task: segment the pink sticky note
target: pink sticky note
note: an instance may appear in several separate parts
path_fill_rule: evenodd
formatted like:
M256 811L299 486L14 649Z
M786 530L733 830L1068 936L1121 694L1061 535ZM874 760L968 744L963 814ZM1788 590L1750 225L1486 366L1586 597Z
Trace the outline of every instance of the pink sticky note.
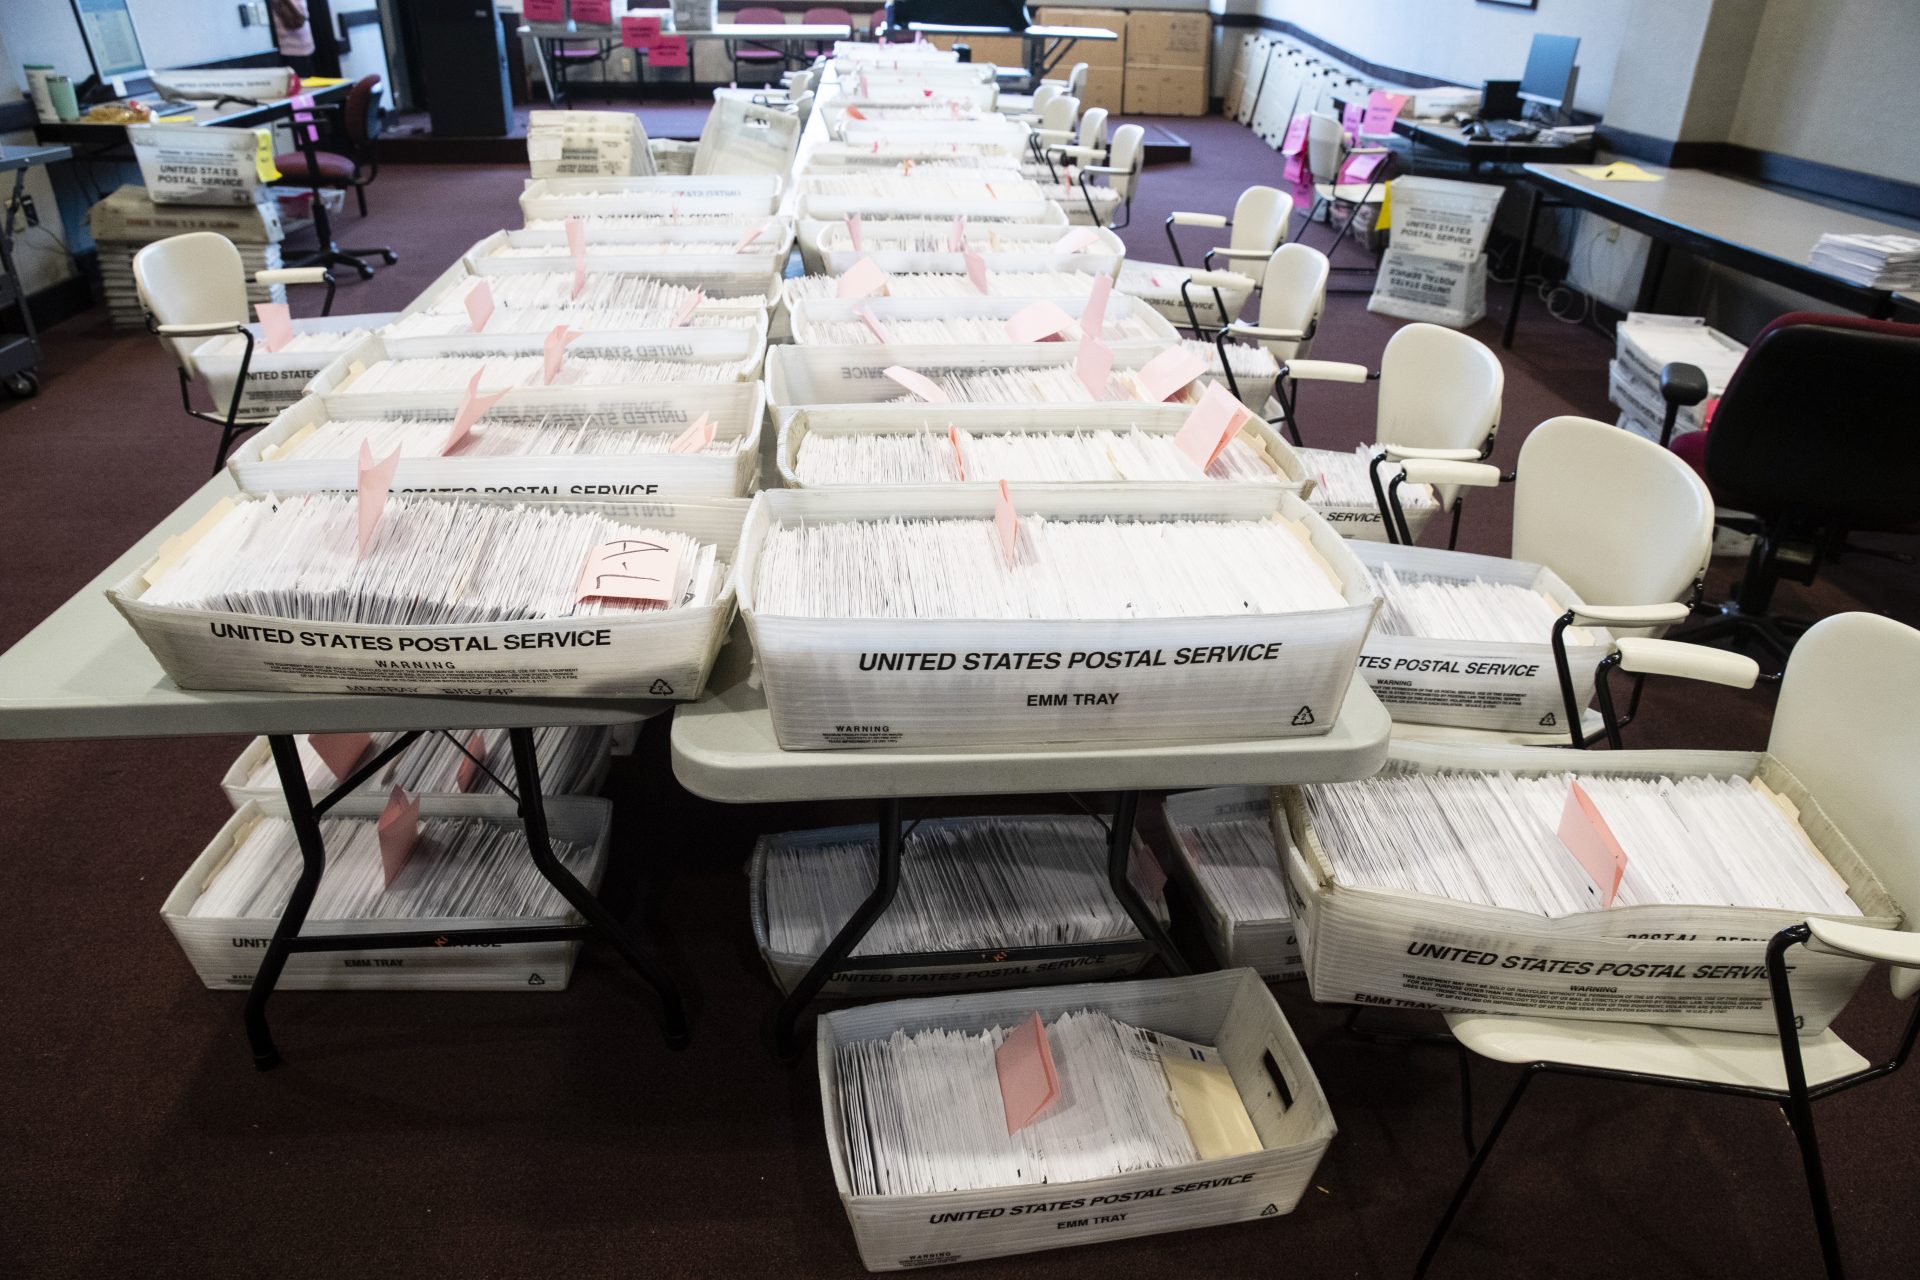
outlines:
M960 252L967 246L965 237L967 224L967 218L965 214L954 217L950 227L947 245L948 252Z
M844 222L850 245L855 252L863 249L860 216L856 213L845 216Z
M1365 104L1356 99L1346 103L1343 109L1342 123L1349 136L1357 137L1364 122Z
M870 99L872 95L868 75L863 71L858 73L858 92L860 97Z
M1015 564L1018 529L1018 516L1009 492L1007 483L1004 479L999 481L995 512L995 524L1008 567L1012 568Z
M1136 375L1144 398L1149 401L1163 402L1178 394L1192 382L1207 371L1207 362L1203 357L1183 346L1167 348L1141 368Z
M621 39L623 47L636 49L645 47L661 37L661 18L657 15L640 15L628 13L622 16L620 21Z
M643 50L648 64L658 68L686 68L690 61L688 41L682 36L662 36L647 44Z
M1369 96L1360 131L1364 134L1383 136L1393 133L1393 123L1408 100L1407 95L1391 93L1381 90L1375 90Z
M1045 1027L1036 1011L1030 1018L1008 1034L996 1051L996 1067L1003 1103L1003 1109L1009 1135L1017 1132L1037 1118L1059 1095L1059 1082Z
M605 26L612 24L611 0L571 0L571 16L576 24Z
M983 295L990 293L986 265L982 256L970 249L962 249L962 255L967 277L976 290Z
M312 93L297 93L289 98L290 116L296 130L303 132L308 140L316 143L320 140L318 127L314 124L313 109L316 105Z
M671 327L684 327L689 324L701 305L707 300L703 290L697 289L683 300L672 316L670 322Z
M608 541L594 548L585 563L577 590L578 600L598 599L666 603L674 597L680 563L680 552L672 546L642 538L628 538Z
M400 458L399 446L385 459L375 464L368 443L362 440L358 459L357 506L357 548L359 556L364 558L387 501Z
M863 121L867 118L863 112L856 106L849 106L846 110L847 117L855 120L859 120Z
M748 232L733 246L733 252L738 253L743 251L769 229L771 223L764 223Z
M870 307L866 306L860 306L855 309L855 314L863 323L877 342L883 345L891 344L890 337L881 325Z
M1209 385L1176 434L1174 444L1180 452L1204 471L1223 448L1241 419L1250 415L1225 387L1217 382Z
M384 876L384 888L391 888L415 849L419 836L420 801L418 796L410 796L401 788L395 785L376 825Z
M956 426L949 425L949 442L953 451L959 479L964 482L967 478L965 460Z
M483 331L494 310L494 303L489 282L484 278L478 278L465 296L464 303L470 322L471 332L478 333Z
M522 16L529 23L561 23L565 21L565 0L523 0Z
M1600 893L1602 908L1613 904L1627 865L1627 855L1587 792L1576 781L1571 784L1568 798L1557 829L1558 838L1593 880Z
M556 326L545 338L543 344L543 384L550 385L554 382L562 366L566 346L571 340L579 335L580 331L572 329L563 323ZM470 397L477 389L478 374L469 389Z
M1343 166L1339 181L1345 183L1363 184L1368 182L1384 162L1387 157L1383 154L1352 155Z
M702 452L714 439L716 424L704 412L669 444L667 452L677 454Z
M1077 253L1098 241L1098 233L1096 229L1088 227L1081 227L1070 232L1054 245L1055 252L1063 254Z
M586 279L585 260L585 235L584 226L577 215L570 215L565 220L564 225L567 244L574 268L574 280L571 296L577 299L584 288Z
M1053 302L1044 299L1030 304L1014 314L1006 323L1006 331L1010 341L1022 343L1043 341L1061 335L1072 323L1072 318Z
M486 751L484 730L475 730L470 735L465 745L466 750L457 769L456 786L458 791L464 793L472 790L478 779L480 771L479 760L484 759Z
M307 740L309 745L320 758L337 783L345 782L373 742L372 734L363 732L325 734L307 734Z
M896 365L884 369L884 375L926 402L935 403L950 402L950 396L929 378L915 371Z
M1112 292L1113 282L1111 276L1101 275L1095 279L1090 291L1088 300L1081 313L1080 326L1083 339L1099 339L1103 337L1106 308Z
M496 403L507 394L508 388L489 394L479 393L479 385L484 373L484 369L476 371L469 383L441 451L442 457L453 452L463 441L477 421Z
M1075 375L1095 401L1105 399L1107 385L1113 362L1112 349L1099 339L1083 336L1079 344L1074 366Z
M922 91L924 97L931 98L934 92L932 88L924 88Z
M870 257L864 257L840 277L836 285L836 297L846 299L858 299L885 293L888 276Z
M280 351L293 338L289 308L287 304L259 303L254 306L262 329L265 349L270 353Z
M1292 116L1280 150L1281 154L1288 156L1296 156L1301 154L1306 144L1311 117L1305 113Z

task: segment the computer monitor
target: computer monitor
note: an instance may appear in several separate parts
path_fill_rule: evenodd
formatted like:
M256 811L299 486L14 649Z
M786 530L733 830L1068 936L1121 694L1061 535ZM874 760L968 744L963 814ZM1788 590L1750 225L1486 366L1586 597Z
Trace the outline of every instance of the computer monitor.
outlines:
M1533 39L1518 93L1521 100L1555 110L1571 107L1577 70L1575 61L1579 44L1579 37L1537 34Z
M146 59L125 0L71 0L95 74L103 81L115 78L140 76L146 73Z

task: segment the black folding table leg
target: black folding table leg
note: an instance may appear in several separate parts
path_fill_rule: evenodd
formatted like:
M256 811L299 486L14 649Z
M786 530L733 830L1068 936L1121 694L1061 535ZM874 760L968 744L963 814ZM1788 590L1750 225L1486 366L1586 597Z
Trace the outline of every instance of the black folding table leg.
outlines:
M1485 1140L1481 1142L1470 1163L1468 1169L1443 1216L1437 1225L1413 1272L1415 1280L1425 1276L1440 1246L1469 1194L1479 1174L1532 1078L1536 1068L1526 1067L1519 1081L1495 1120Z
M257 1069L264 1071L276 1066L281 1060L267 1023L265 1010L290 952L289 941L299 935L325 868L325 851L303 766L292 735L269 735L269 743L287 803L289 816L302 854L303 868L261 961L244 1008L244 1022Z
M1108 870L1109 885L1144 938L1154 949L1173 976L1185 976L1193 972L1147 903L1133 887L1128 874L1131 859L1132 841L1139 798L1138 791L1124 791L1116 795L1109 831Z
M1515 269L1515 281L1508 313L1503 326L1502 348L1510 348L1513 342L1520 308L1526 285L1526 259L1532 247L1541 199L1539 191L1529 183L1521 183L1528 201L1524 228Z
M663 968L604 906L597 897L576 879L553 853L544 811L534 735L530 728L515 728L508 730L515 768L519 807L532 860L545 878L554 885L600 936L611 942L642 979L654 988L662 1002L664 1030L670 1048L683 1048L690 1037L683 1001L677 986Z
M898 890L901 872L903 837L900 821L900 802L896 797L881 800L878 827L878 864L876 885L781 1004L777 1017L776 1046L781 1057L788 1060L797 1054L796 1023L826 983L870 931L874 922L887 910Z

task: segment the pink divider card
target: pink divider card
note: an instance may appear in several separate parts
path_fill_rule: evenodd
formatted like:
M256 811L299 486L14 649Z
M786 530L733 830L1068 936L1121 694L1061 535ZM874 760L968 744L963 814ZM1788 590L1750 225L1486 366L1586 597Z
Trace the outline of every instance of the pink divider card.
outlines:
M1045 1027L1037 1011L1029 1019L1010 1032L996 1051L996 1067L1008 1134L1014 1134L1038 1118L1059 1096L1059 1082Z
M441 451L442 456L451 453L463 441L477 421L508 393L509 387L490 394L482 394L478 388L484 373L483 369L476 371L469 383Z
M1374 173L1379 169L1386 159L1384 154L1352 155L1343 167L1339 180L1344 183L1364 184L1370 181Z
M390 889L403 870L418 843L420 803L419 796L409 796L402 788L394 786L387 803L377 820L376 826L384 875L384 887Z
M699 307L707 300L703 290L696 289L680 304L671 317L670 325L675 328L688 326Z
M863 247L860 215L855 213L846 215L844 222L851 248L858 253ZM876 150L878 145L876 141Z
M612 24L611 0L570 0L571 16L574 22L578 24L606 26Z
M1072 318L1052 301L1043 299L1030 304L1014 314L1006 323L1006 333L1012 342L1026 343L1055 339L1072 324Z
M1133 878L1143 895L1149 898L1159 894L1164 888L1168 880L1168 875L1157 853L1150 847L1142 847L1132 862Z
M318 143L320 139L318 127L313 123L314 117L315 100L312 93L297 93L289 98L290 116L296 127L302 131L310 142Z
M263 343L267 352L278 352L290 342L293 336L290 317L290 310L287 304L257 303L255 309L263 334Z
M962 451L956 427L950 424L949 429L949 442L953 451L959 479L964 482L967 478L964 455Z
M995 510L995 525L1007 565L1010 569L1015 565L1018 534L1018 515L1010 495L1007 483L1004 479L998 482L998 493Z
M887 345L891 344L891 339L887 332L881 325L870 306L861 305L855 309L855 314L862 322L872 335L877 343Z
M701 452L711 443L715 435L716 425L704 411L681 433L669 444L667 452L680 454Z
M847 117L852 119L864 121L867 117L857 106L849 106L846 110Z
M1393 133L1393 123L1408 100L1407 95L1375 90L1370 94L1361 126L1361 133L1376 136L1385 136Z
M1301 155L1306 145L1311 117L1308 113L1292 116L1280 150L1281 154L1291 157Z
M836 298L856 299L885 294L888 276L870 257L864 257L840 277L836 285Z
M736 253L742 252L769 229L771 223L764 223L751 229L738 240L732 249Z
M522 11L523 17L527 23L561 23L566 20L565 7L565 0L523 0Z
M1113 363L1113 352L1106 344L1095 338L1082 336L1075 358L1074 370L1077 377L1095 401L1104 400L1108 381Z
M1610 907L1615 900L1627 863L1627 855L1588 793L1575 781L1570 786L1569 795L1555 834L1593 880L1600 894L1602 907Z
M552 329L543 341L543 384L550 385L554 382L562 366L566 345L581 332L573 329L563 323ZM470 394L477 386L477 374L475 382L470 388Z
M1345 103L1342 114L1342 124L1350 137L1357 137L1363 125L1366 107L1364 103L1356 99Z
M970 249L963 249L962 256L967 276L972 285L981 294L986 296L990 291L986 266L982 256Z
M470 792L477 783L480 773L479 761L485 757L485 735L483 730L473 730L466 741L464 754L458 767L456 777L456 789L462 793Z
M684 36L661 36L646 44L642 50L649 65L658 68L684 68L690 65L689 44Z
M1095 279L1080 317L1080 325L1083 338L1099 339L1103 337L1106 310L1113 290L1113 282L1111 277L1103 274Z
M337 783L344 782L352 773L373 742L372 734L363 732L307 734L308 744L320 758Z
M645 47L661 37L661 18L657 15L642 15L629 13L623 15L620 21L621 39L623 47L636 49Z
M387 458L375 463L369 444L363 440L359 452L357 471L357 550L360 557L364 558L387 502L401 455L398 445Z
M485 277L479 277L468 291L463 299L472 332L479 333L483 331L494 310L494 302L489 282Z
M1207 371L1207 361L1197 353L1183 346L1167 348L1141 368L1136 375L1144 398L1153 402L1162 402L1171 399Z
M954 218L949 231L947 246L948 252L961 252L966 246L965 236L967 224L967 216L963 214Z
M573 262L574 276L571 297L578 299L586 284L584 225L577 215L570 215L565 219L564 226L569 252Z
M929 378L915 371L896 365L884 369L884 375L926 402L933 403L950 402L950 396Z
M1175 445L1183 455L1204 471L1232 437L1234 429L1242 419L1251 415L1220 383L1211 383L1175 435Z
M1077 253L1099 241L1097 228L1081 227L1071 231L1054 245L1054 251L1063 254Z
M680 553L676 547L642 538L608 540L594 548L585 563L577 589L577 600L595 599L666 603L672 599L679 573Z

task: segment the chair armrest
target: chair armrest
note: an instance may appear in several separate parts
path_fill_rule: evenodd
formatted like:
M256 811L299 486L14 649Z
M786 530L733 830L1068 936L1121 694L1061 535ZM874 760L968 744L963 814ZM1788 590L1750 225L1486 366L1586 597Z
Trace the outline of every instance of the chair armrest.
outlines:
M1238 249L1222 246L1209 251L1212 255L1232 259L1242 259L1266 261L1272 257L1272 250L1250 249Z
M1069 142L1077 136L1075 130L1055 130L1035 128L1031 130L1032 135L1044 142L1053 145L1059 145Z
M1082 175L1102 174L1107 175L1127 175L1132 173L1132 169L1112 166L1084 166L1080 171Z
M1077 145L1054 145L1047 148L1047 154L1071 158L1099 158L1105 154L1104 149Z
M1497 467L1486 463L1461 461L1414 459L1401 463L1406 482L1433 485L1479 487L1497 487L1501 482L1501 474Z
M1902 967L1920 967L1920 934L1811 917L1806 923L1810 933L1809 948L1831 953L1851 956Z
M1649 605L1580 605L1570 607L1578 619L1610 627L1641 628L1678 624L1689 616L1689 607L1684 603L1671 602Z
M198 324L158 324L150 326L159 336L173 338L198 337L245 333L245 326L237 322L216 323Z
M1659 378L1659 387L1666 404L1686 407L1699 404L1710 394L1710 385L1704 371L1694 365L1683 362L1672 362L1662 368Z
M264 285L281 284L323 284L329 281L327 269L320 267L265 269L255 274L254 278L256 282Z
M1364 383L1370 379L1366 366L1352 363L1316 360L1293 360L1288 362L1286 374L1296 379L1331 381L1350 383Z
M1303 341L1307 336L1304 330L1285 329L1257 326L1237 321L1227 327L1229 331L1234 337L1245 338L1260 341ZM1334 362L1305 361L1300 363L1311 365ZM1294 366L1289 363L1289 373Z
M1253 277L1238 272L1223 270L1198 270L1185 277L1186 281L1197 287L1224 288L1244 288L1250 290L1258 286ZM1252 326L1245 326L1251 335Z
M1631 673L1677 676L1739 688L1752 688L1758 678L1759 666L1752 658L1707 646L1670 640L1622 636L1614 642L1621 659L1620 669Z
M1218 228L1230 227L1230 220L1223 215L1181 211L1175 211L1170 214L1167 220L1169 225L1176 225Z
M1483 456L1479 450L1464 448L1432 448L1398 445L1384 442L1380 447L1385 450L1390 459L1398 461L1410 460L1478 462Z
M1356 147L1347 148L1347 156L1383 155L1392 153L1390 148L1374 146L1368 147Z

